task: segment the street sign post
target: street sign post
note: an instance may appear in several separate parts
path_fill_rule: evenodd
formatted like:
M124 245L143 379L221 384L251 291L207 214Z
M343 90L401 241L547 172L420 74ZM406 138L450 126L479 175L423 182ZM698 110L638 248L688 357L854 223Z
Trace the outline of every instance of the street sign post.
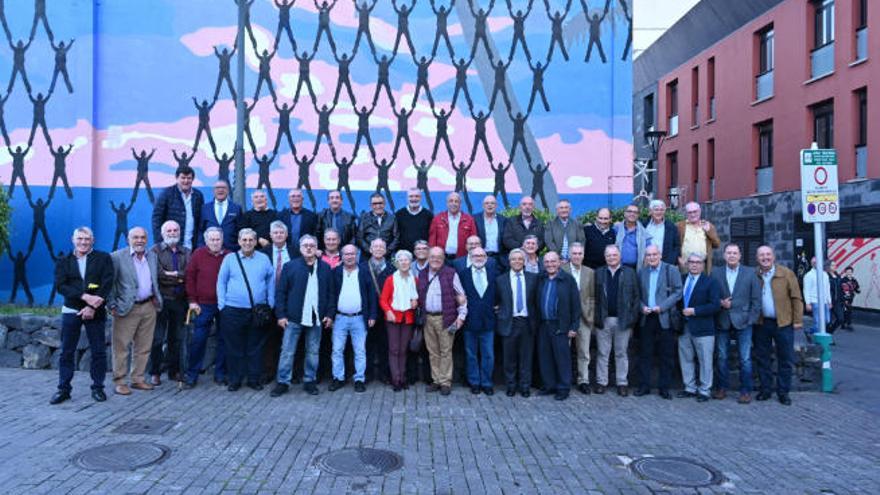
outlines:
M817 303L813 308L813 317L817 321L818 332L813 337L823 348L822 358L823 378L822 388L824 392L831 392L833 387L830 346L833 338L826 331L827 325L825 307L828 302L825 301L824 272L824 260L825 246L824 223L840 221L840 207L838 183L838 163L836 149L818 149L817 143L813 143L811 149L800 150L802 214L804 223L814 223L814 234L815 242Z

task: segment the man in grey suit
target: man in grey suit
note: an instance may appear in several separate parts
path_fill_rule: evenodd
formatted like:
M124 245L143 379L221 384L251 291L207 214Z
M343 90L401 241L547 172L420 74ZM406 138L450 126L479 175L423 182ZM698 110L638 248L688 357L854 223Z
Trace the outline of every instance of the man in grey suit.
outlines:
M152 390L153 386L145 381L144 375L152 344L157 313L162 307L162 299L158 283L158 266L156 252L147 249L147 231L141 227L134 227L128 233L128 246L112 253L111 257L114 270L114 281L107 305L113 315L112 342L113 378L116 395L130 395L132 388L140 390ZM128 345L132 345L131 388L126 384L129 373L128 358Z
M662 256L659 246L651 245L645 249L644 267L639 271L639 278L641 298L641 309L639 359L639 388L633 395L640 396L649 394L651 387L651 375L655 346L659 344L659 367L658 383L659 395L666 400L672 399L669 389L674 363L678 314L676 305L682 296L682 283L680 273L677 267L662 261Z
M621 263L621 250L614 244L606 246L604 251L606 266L596 270L596 317L595 322L598 351L596 371L597 385L595 391L600 394L604 393L608 384L608 373L609 357L613 344L616 373L617 394L623 397L628 396L628 376L629 366L627 350L634 326L639 318L639 289L637 275L635 270Z
M570 261L570 246L575 243L585 244L585 236L583 227L577 220L571 216L572 210L570 201L566 199L562 199L558 201L556 208L557 216L546 225L544 233L544 241L549 251L555 251L560 254L563 261Z
M721 289L721 310L716 317L716 387L712 395L715 399L724 399L729 385L728 352L731 334L735 334L738 347L740 369L739 373L740 389L739 403L747 404L751 401L752 381L751 347L752 343L752 326L757 323L761 309L762 286L754 268L742 265L740 247L734 243L728 243L723 250L727 268L723 270L717 270L710 275L716 279Z

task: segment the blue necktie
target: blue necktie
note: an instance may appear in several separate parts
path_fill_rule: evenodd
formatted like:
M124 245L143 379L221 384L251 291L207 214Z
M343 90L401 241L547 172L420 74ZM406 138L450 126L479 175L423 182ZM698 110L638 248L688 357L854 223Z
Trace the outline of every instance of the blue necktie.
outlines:
M522 273L517 273L516 278L517 276L517 282L516 305L516 313L522 313L524 306L524 301L522 279Z
M689 307L689 303L691 296L693 288L694 282L694 278L691 276L689 276L684 293L685 303L685 307Z

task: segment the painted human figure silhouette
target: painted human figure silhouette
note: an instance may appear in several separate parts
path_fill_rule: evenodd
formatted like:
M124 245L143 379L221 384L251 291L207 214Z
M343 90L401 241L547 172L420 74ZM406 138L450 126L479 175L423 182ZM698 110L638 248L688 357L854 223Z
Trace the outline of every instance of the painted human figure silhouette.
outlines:
M611 0L606 0L604 10L601 17L595 12L590 17L589 8L586 0L580 0L586 18L589 25L589 38L588 47L585 58L585 62L589 62L594 44L595 45L603 63L607 63L607 59L602 46L601 39L601 25L609 11Z
M378 177L376 189L375 193L380 193L383 189L392 211L396 210L391 193L389 182L389 172L393 165L394 159L389 162L383 158L378 164L374 158L374 164L378 171Z
M244 133L251 147L253 154L256 155L257 153L257 149L250 126L251 113L255 106L256 106L257 100L253 100L250 105L244 103Z
M23 82L28 93L31 93L31 86L27 77L25 65L25 57L27 49L28 49L33 41L33 37L25 44L21 39L15 45L10 41L8 42L10 47L13 51L13 67L8 86L7 93L11 92L18 75L20 74Z
M520 112L514 116L508 112L508 114L514 126L513 137L513 141L510 154L511 163L514 159L518 145L522 147L523 153L525 154L527 162L530 164L532 160L525 141L525 123L529 114L524 115Z
M285 31L290 42L294 53L297 51L297 45L292 30L290 22L290 12L296 0L281 0L281 3L277 0L272 1L279 10L279 19L274 45L275 50L277 50L283 32Z
M488 39L488 25L487 20L495 4L495 0L491 0L487 9L480 8L479 10L475 10L474 4L474 0L468 0L469 10L475 19L474 38L469 58L474 59L478 44L482 41L484 47L489 60L493 61L493 56Z
M375 92L373 97L372 104L374 107L376 104L381 90L384 88L392 108L394 107L395 101L390 86L390 66L393 60L393 56L390 60L386 54L379 58L373 57L377 64L378 73Z
M369 130L369 119L375 108L375 106L368 110L366 106L362 106L359 112L355 106L354 111L358 118L358 127L353 154L356 157L362 140L366 141L369 150L372 157L376 155L374 147Z
M296 188L299 189L305 189L308 195L313 208L313 210L316 206L315 198L310 183L310 167L317 157L313 156L310 158L304 154L298 159L294 153L294 159L298 167L298 180Z
M176 151L172 149L172 155L174 159L177 163L177 168L189 167L191 162L195 156L194 152L189 154L185 151L178 155Z
M343 53L341 57L337 58L335 54L333 54L338 66L338 78L333 101L336 104L343 86L345 87L352 105L356 105L356 99L352 88L350 76L350 66L352 59L347 53Z
M27 271L26 264L30 254L25 255L19 250L14 257L11 250L7 247L7 253L11 262L13 263L13 282L10 296L9 303L13 303L16 299L19 287L21 287L27 299L27 305L34 305L34 298L31 292L27 278Z
M418 165L414 164L417 174L417 188L421 190L428 206L429 210L433 210L433 203L430 192L428 182L428 173L435 163L427 164L425 160L422 160Z
M270 167L276 156L274 152L270 158L267 154L264 154L260 157L255 159L258 165L258 183L256 187L258 189L265 188L272 202L273 208L276 208L276 201L270 181Z
M518 41L521 45L526 55L527 60L531 63L531 56L526 42L525 31L525 22L532 9L534 0L529 0L525 13L520 9L514 12L511 0L507 0L507 5L510 17L513 21L513 38L508 59L512 61Z
M415 4L415 0L408 7L407 4L402 2L399 6L397 0L392 0L392 4L394 11L398 14L397 32L395 42L392 51L395 56L398 52L399 44L404 37L410 53L415 59L416 52L409 30L409 16Z
M36 98L33 98L29 93L28 96L33 105L33 123L28 141L28 145L31 146L38 126L41 127L46 142L51 148L52 144L51 136L49 135L45 118L45 106L51 96L51 93L45 97L42 93L38 93Z
M490 112L494 109L494 105L499 92L502 96L508 113L511 109L511 105L507 89L507 80L506 71L512 62L510 60L506 65L500 58L494 66L494 85L489 105Z
M218 76L214 96L215 101L218 97L223 83L225 81L233 100L237 100L236 92L231 77L231 60L237 50L237 42L233 47L232 51L224 47L221 52L215 45L214 50L214 55L218 58L219 66Z
M551 42L548 50L547 59L548 63L552 58L554 51L554 47L558 44L565 60L569 61L569 56L565 46L563 35L563 28L564 22L570 10L572 4L572 0L567 0L566 6L563 12L556 10L551 16L550 12L551 8L548 0L544 0L548 19L551 21Z
M632 46L633 36L633 19L632 15L629 10L626 0L618 0L621 6L626 20L628 24L628 34L627 39L624 50L622 55L621 60L626 61L628 57L630 50Z
M155 154L156 150L154 147L148 155L144 149L139 154L132 146L131 150L133 158L137 161L137 170L136 181L132 193L131 203L134 203L137 197L141 182L143 183L149 199L150 203L154 203L154 197L148 175L149 169L149 162Z
M198 147L203 130L206 135L212 150L216 150L216 145L211 133L210 124L210 112L216 104L216 99L209 104L205 98L201 104L197 101L195 97L192 97L193 102L198 111L198 128L192 149L195 151Z
M110 203L111 209L116 214L116 226L113 238L113 251L117 250L118 248L120 238L125 242L128 230L128 225L127 216L133 206L133 202L126 207L125 203L121 202L117 206L111 199Z
M255 0L234 0L236 5L240 7L242 1L244 1L246 6L245 10L244 27L247 32L253 46L256 51L257 43L250 20L250 9Z
M463 196L469 212L472 213L473 209L468 193L466 182L468 171L473 167L473 162L467 165L463 162L460 162L457 167L453 161L452 167L456 174L455 183L455 192L459 193Z
M0 24L1 24L7 39L11 39L12 36L8 24L5 14L5 9L3 5L3 0L0 0Z
M345 190L348 199L351 206L351 211L357 211L354 199L349 182L349 171L354 162L347 157L343 157L340 161L337 158L335 147L331 147L331 151L333 158L338 170L337 189L339 191Z
M428 69L434 58L428 59L424 56L422 56L417 63L417 79L413 99L414 105L418 98L421 87L424 88L425 94L426 94L431 107L433 110L434 102L430 89L428 79L429 72Z
M290 116L294 108L290 106L285 102L279 107L275 101L273 101L273 105L278 113L278 122L276 140L273 148L273 152L277 153L281 142L282 136L286 136L286 139L292 153L295 155L296 151L292 138L290 127Z
M7 93L5 97L0 97L0 131L2 131L2 136L4 140L5 145L8 146L10 145L10 141L8 133L6 127L5 122L4 109L5 103L8 99L11 93Z
M30 144L28 147L23 150L21 146L17 146L15 150L7 146L8 151L12 159L12 173L9 188L9 197L11 198L13 194L15 185L17 179L21 181L22 186L29 201L30 200L31 194L24 174L25 158L31 148Z
M365 36L367 41L369 44L371 52L375 59L376 49L371 34L369 24L369 16L379 0L372 0L371 3L366 0L358 4L355 0L355 6L358 13L358 29L354 44L353 53L357 52L362 35Z
M395 143L392 156L396 160L401 142L405 142L408 151L410 155L411 160L415 160L415 154L413 146L408 133L408 119L414 111L413 107L407 113L405 107L401 107L400 112L395 111L392 106L392 111L397 118L397 131Z
M33 211L33 218L32 231L27 251L32 253L38 233L41 234L45 243L49 253L53 252L52 246L46 225L46 211L52 199L50 196L45 201L41 198L37 199L36 203L32 202L31 198L27 198L28 203L31 207Z
M55 85L57 81L59 74L63 77L64 81L69 93L73 94L73 89L67 68L67 53L72 46L75 40L71 39L69 43L65 44L63 40L56 46L53 41L51 45L55 53L55 64L52 79L49 90L50 93L54 91Z
M501 196L505 208L509 208L510 206L506 193L505 182L505 174L512 167L512 162L509 162L506 168L502 162L498 162L497 168L490 163L490 167L494 174L494 181L493 194L497 197Z
M295 92L294 99L294 106L298 100L302 86L305 84L314 106L316 103L316 95L310 79L310 63L314 58L317 52L312 52L311 56L307 52L303 51L301 56L294 55L299 63L299 78Z
M545 93L544 84L544 75L548 65L544 65L539 61L534 67L529 60L529 66L533 73L533 84L528 106L528 112L531 112L534 103L537 95L540 95L541 101L546 112L550 111L548 100Z
M258 79L256 87L254 99L258 99L264 81L273 100L277 100L277 96L275 92L271 76L271 61L277 52L277 50L273 50L271 53L266 49L264 49L261 54L258 54L259 64Z
M432 57L436 56L437 49L442 36L451 57L454 61L454 52L448 32L448 19L450 12L454 6L456 0L451 0L449 6L442 5L437 9L435 0L430 0L430 4L436 18L436 29L435 36L431 53Z
M544 189L544 176L550 166L550 162L547 162L545 166L543 166L539 163L533 168L529 162L529 170L533 173L532 182L532 189L531 196L537 201L539 195L544 208L548 208L548 203L545 196Z
M473 59L466 62L462 57L457 62L453 60L452 65L456 68L455 85L452 97L451 104L454 108L459 92L461 91L466 99L469 109L473 110L473 103L469 91L467 83L467 71Z
M34 0L34 17L30 34L30 40L34 39L39 22L42 22L50 42L54 41L54 36L48 21L46 11L46 0Z
M314 5L318 10L318 29L313 47L313 51L317 51L322 34L324 32L334 54L336 53L336 47L330 28L330 10L334 7L338 0L334 0L329 4L325 0L319 5L317 1L313 0Z
M218 180L223 180L227 182L227 184L231 184L230 179L230 166L234 160L234 156L229 155L225 151L219 158L215 152L214 157L218 164Z
M57 286L53 283L51 288L49 297L47 303L48 306L53 306L57 292ZM53 260L56 262L61 259L65 256L65 252L63 250L59 250L56 256L53 256Z
M433 108L431 110L436 120L436 135L431 158L435 162L438 149L442 140L448 153L450 160L454 160L454 153L451 146L448 133L448 122L451 112L447 113L445 109L441 108L439 113L435 112Z
M330 132L330 116L336 106L335 102L332 107L328 107L325 103L320 110L315 106L315 110L318 114L318 130L312 155L318 154L317 153L322 137L326 137L328 143L331 147L333 144L332 138Z
M69 185L66 173L66 159L73 149L73 145L71 143L66 150L61 146L58 146L57 150L50 148L48 149L54 158L54 172L48 196L51 199L54 195L55 188L58 180L61 180L68 198L73 198L72 190Z
M490 116L481 110L476 114L470 113L475 122L474 138L474 142L472 147L472 151L470 155L470 161L473 162L476 155L479 144L482 143L485 152L490 162L493 160L492 154L488 144L486 132L487 128L486 124Z

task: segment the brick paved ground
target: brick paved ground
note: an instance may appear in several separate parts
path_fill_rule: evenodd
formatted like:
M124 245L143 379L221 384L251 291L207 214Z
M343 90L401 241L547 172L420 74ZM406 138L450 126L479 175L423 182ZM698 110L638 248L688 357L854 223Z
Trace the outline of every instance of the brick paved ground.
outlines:
M663 401L658 397L582 396L576 392L564 404L545 397L472 396L467 389L457 388L449 398L427 393L420 387L396 394L383 386L371 386L366 394L355 394L351 388L310 398L298 388L283 398L271 399L267 392L242 391L232 394L209 383L183 393L166 384L152 392L136 392L128 398L113 396L103 405L89 399L87 373L76 374L73 400L55 408L47 404L57 377L52 371L0 370L0 493L481 493L688 493L637 478L626 466L629 460L648 455L688 457L712 465L723 473L727 482L699 493L880 493L880 416L840 395L794 393L794 406L785 408L774 401L743 406L732 399L699 404L692 400ZM150 440L172 448L171 456L161 464L127 473L90 473L71 465L70 456L85 448L117 442ZM391 449L404 457L404 468L384 477L352 478L327 475L314 468L313 458L329 450L353 445ZM126 435L111 431L131 418L171 419L178 425L160 436ZM841 335L837 357L847 356L846 335ZM860 343L880 343L880 331L870 338L860 337Z

